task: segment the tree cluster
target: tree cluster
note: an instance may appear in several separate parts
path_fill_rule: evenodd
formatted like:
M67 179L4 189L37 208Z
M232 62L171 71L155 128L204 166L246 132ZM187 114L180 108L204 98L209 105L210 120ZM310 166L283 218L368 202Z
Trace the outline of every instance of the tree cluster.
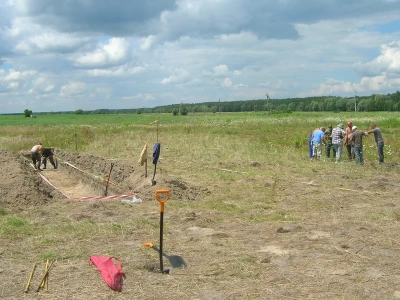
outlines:
M370 96L344 97L327 96L298 98L278 99L265 99L237 101L215 102L210 102L191 104L184 104L187 113L206 112L228 112L275 111L285 112L302 111L313 111L317 112L328 111L336 112L353 111L400 111L400 93L398 90L396 93L384 95L375 94ZM171 105L159 106L147 110L147 112L158 112L178 114L181 110L183 103Z
M125 114L158 113L171 113L174 115L187 115L188 113L207 112L217 113L220 112L240 112L263 111L275 113L280 112L288 112L301 111L308 112L313 111L318 112L329 111L333 112L358 111L364 112L383 111L400 111L400 90L394 93L385 95L379 94L374 94L370 96L359 96L349 97L325 96L298 98L276 99L265 99L217 102L194 103L190 104L184 103L153 107L155 108L125 109L99 109L91 111L85 111L78 109L73 112L64 112L64 113L87 114ZM24 117L32 117L32 111L25 108Z
M328 111L336 112L355 111L363 111L367 112L378 111L400 111L400 93L398 90L396 93L384 95L376 94L369 96L346 97L327 96L298 98L278 99L265 99L219 102L209 102L192 104L178 104L162 106L158 106L151 109L145 109L149 113L155 113L159 112L166 113L181 114L183 105L186 113L207 112L249 112L253 111L286 112L302 111L307 112L313 111L317 112Z

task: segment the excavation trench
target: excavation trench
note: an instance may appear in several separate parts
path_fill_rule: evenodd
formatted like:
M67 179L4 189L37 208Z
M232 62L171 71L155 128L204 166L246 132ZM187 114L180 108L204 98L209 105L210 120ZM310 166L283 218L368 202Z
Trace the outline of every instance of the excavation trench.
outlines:
M172 177L164 173L162 167L158 168L155 178L156 184L153 183L151 170L145 171L144 166L140 166L131 159L108 159L76 152L69 152L62 149L56 149L55 159L59 162L56 170L48 161L47 168L40 172L35 171L32 163L30 151L19 151L23 158L22 164L27 168L27 178L23 179L22 190L18 191L9 190L11 198L6 201L15 206L19 203L45 203L60 195L66 199L85 200L119 199L137 197L144 200L154 200L155 191L159 189L167 189L171 191L171 199L178 200L188 200L193 201L203 193L209 193L207 189L195 187L180 179ZM109 174L111 164L113 167L107 189L107 195L105 195L107 178ZM33 201L32 187L42 200ZM15 202L11 197L18 198ZM5 157L11 155L6 153ZM40 184L36 180L40 180Z
M43 180L48 184L62 193L66 198L73 199L94 199L106 196L114 196L118 193L113 185L113 183L109 182L106 194L106 181L100 178L90 174L76 167L68 162L59 162L57 170L50 165L51 168L43 169L40 174Z

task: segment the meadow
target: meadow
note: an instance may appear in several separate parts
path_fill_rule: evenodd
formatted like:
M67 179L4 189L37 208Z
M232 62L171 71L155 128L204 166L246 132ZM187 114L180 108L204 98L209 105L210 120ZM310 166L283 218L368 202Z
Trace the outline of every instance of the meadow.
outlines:
M135 166L144 144L151 146L158 141L162 144L159 171L185 186L199 191L194 200L174 201L173 192L166 208L166 246L169 253L182 255L190 267L165 276L148 271L144 266L153 256L139 246L149 238L157 242L157 206L154 199L144 199L142 204L130 209L118 202L80 203L57 199L44 206L31 206L15 209L0 204L0 251L5 265L0 270L0 297L6 299L32 299L35 295L22 293L32 262L50 258L57 261L51 291L41 294L42 299L178 299L192 299L400 299L399 272L400 246L397 235L400 212L398 201L400 155L399 148L400 116L396 113L277 113L257 112L252 113L217 113L176 116L168 114L112 115L38 115L35 119L18 116L0 116L0 140L2 148L18 153L40 142L78 156L85 155ZM317 162L308 159L308 136L313 128L335 126L350 120L361 130L368 130L373 121L382 131L385 142L385 164L379 166L374 136L364 137L365 166L356 165L344 156L338 165L324 154ZM96 273L87 266L88 257L94 253L117 256L122 260L128 277L122 293L115 293L96 280Z
M35 118L26 118L22 116L0 116L1 142L4 148L16 151L27 149L38 142L60 148L73 151L79 147L79 151L92 152L107 156L112 149L118 149L116 156L129 157L132 147L136 148L139 141L147 140L150 142L159 139L183 149L188 143L194 148L202 146L217 138L219 144L229 152L230 141L244 145L241 150L234 146L235 152L244 152L258 156L257 149L264 149L272 145L276 148L283 148L300 156L307 153L307 138L311 130L316 127L332 125L334 127L340 123L346 124L349 119L362 130L369 130L372 122L377 123L382 130L385 137L387 155L398 162L400 156L395 149L399 148L400 143L397 138L396 133L400 125L399 115L395 113L310 113L268 114L264 112L257 113L231 113L197 114L185 116L172 116L172 114L96 115L57 114L39 115ZM370 149L374 144L373 137L365 138L365 155L367 159L372 159L375 153ZM150 122L160 119L158 124L150 126ZM248 146L253 147L254 151L247 151ZM226 147L224 147L225 140L228 140ZM209 147L211 151L216 147ZM193 143L189 141L194 137ZM234 142L231 137L236 137Z

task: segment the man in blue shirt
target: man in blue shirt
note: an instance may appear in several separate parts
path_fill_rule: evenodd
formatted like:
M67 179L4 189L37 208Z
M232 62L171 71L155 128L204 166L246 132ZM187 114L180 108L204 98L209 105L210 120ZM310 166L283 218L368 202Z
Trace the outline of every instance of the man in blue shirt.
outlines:
M322 144L324 137L325 133L325 129L326 128L322 127L320 129L313 132L312 142L313 144L313 159L316 159L320 157L322 152Z

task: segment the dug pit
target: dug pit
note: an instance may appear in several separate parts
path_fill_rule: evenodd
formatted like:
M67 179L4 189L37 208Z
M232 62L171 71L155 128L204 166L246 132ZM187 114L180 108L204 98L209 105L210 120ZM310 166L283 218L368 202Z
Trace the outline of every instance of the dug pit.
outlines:
M87 199L101 200L106 197L131 195L135 194L138 198L153 199L156 189L169 189L174 194L174 199L194 201L202 191L177 178L173 178L160 172L156 174L156 185L152 185L152 174L145 175L144 167L139 165L133 161L125 159L106 159L90 155L85 155L78 152L70 152L57 148L55 158L58 163L58 168L54 169L52 165L48 163L47 168L40 172L36 171L32 164L29 151L23 151L16 153L9 150L0 150L1 163L5 168L0 176L0 205L10 208L22 209L31 205L43 205L55 199L74 199L78 200ZM110 174L111 163L113 167ZM110 178L107 185L108 174Z

